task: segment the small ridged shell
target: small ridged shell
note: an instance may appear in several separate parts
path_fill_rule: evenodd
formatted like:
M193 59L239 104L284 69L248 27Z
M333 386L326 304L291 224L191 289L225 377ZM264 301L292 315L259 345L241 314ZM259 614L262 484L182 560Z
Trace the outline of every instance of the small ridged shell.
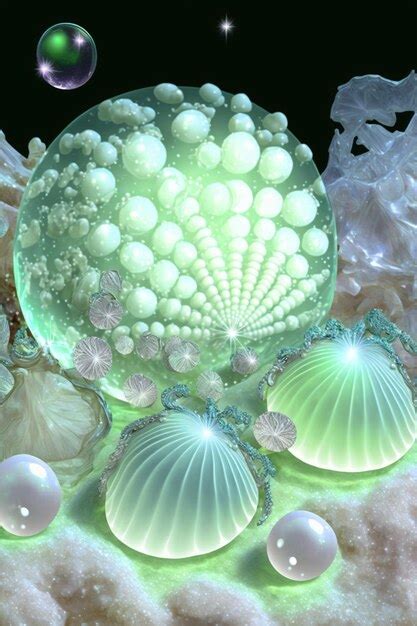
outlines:
M214 400L220 399L223 394L224 388L223 382L220 376L215 372L211 370L204 372L197 378L196 385L197 395L204 400L210 397Z
M115 270L110 270L102 273L100 277L100 281L99 283L101 291L111 293L114 297L118 296L122 288L122 279L119 273Z
M143 408L151 406L156 400L158 396L157 388L154 382L150 379L140 374L134 374L126 380L123 390L125 398L128 402L137 407Z
M96 380L106 375L110 370L112 363L112 355L111 348L105 340L97 337L89 337L79 341L76 345L73 354L74 365L78 372L85 378L91 380Z
M243 348L239 350L232 356L231 363L232 370L237 373L243 375L248 375L254 373L258 369L259 365L259 359L256 352L251 348Z
M160 352L161 344L160 338L148 332L144 332L140 337L137 343L136 350L137 353L142 359L147 360L155 358L158 354Z
M296 437L296 429L294 424L290 418L282 413L270 412L265 412L259 416L254 425L253 429L253 433L256 440L261 446L270 451L280 452L289 448L295 443Z
M116 327L122 319L124 311L122 306L111 294L105 293L101 293L92 298L89 309L89 317L92 324L97 328L103 330L108 330Z
M119 540L134 550L156 557L169 558L184 558L214 551L229 543L247 526L255 514L259 499L256 483L241 452L230 447L228 438L216 424L210 424L197 414L186 410L171 411L165 422L149 424L143 431L133 436L121 461L108 483L105 508L107 520L112 531Z

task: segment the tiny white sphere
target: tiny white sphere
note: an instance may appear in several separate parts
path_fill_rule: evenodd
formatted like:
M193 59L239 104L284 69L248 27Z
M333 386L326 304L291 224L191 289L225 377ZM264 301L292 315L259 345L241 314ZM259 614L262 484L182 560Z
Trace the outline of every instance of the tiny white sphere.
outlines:
M177 242L183 238L183 234L181 229L175 222L162 222L156 229L153 234L152 243L153 249L159 254L165 256L169 255L173 250Z
M249 210L252 205L253 199L253 194L251 189L248 184L241 180L232 180L225 183L230 191L232 196L231 209L234 213L243 213Z
M215 143L211 141L208 141L201 144L198 148L196 153L198 164L203 167L209 170L216 168L219 164L221 160L221 148Z
M259 164L259 172L265 180L274 182L276 184L284 182L291 174L293 167L293 162L289 153L282 148L274 146L265 148L262 152Z
M181 311L181 301L177 298L169 298L160 301L158 308L162 315L167 319L175 319Z
M153 291L145 287L139 287L132 290L126 300L126 306L129 313L135 317L141 319L146 319L155 313L157 305L157 297Z
M167 155L166 149L163 143L156 137L138 132L133 132L127 139L126 143L124 144L122 153L124 166L130 174L137 178L142 179L154 176L164 167L166 161Z
M246 132L253 134L255 131L255 125L251 117L244 113L238 113L231 117L228 124L228 128L230 132L237 132L241 131Z
M238 214L231 217L226 221L225 226L225 233L229 236L233 238L245 238L249 234L251 226L250 221L243 215Z
M0 463L0 525L8 532L17 536L30 536L38 534L48 527L57 514L61 503L61 489L57 478L53 470L48 464L36 457L25 454L18 454L7 459Z
M288 134L287 136L285 133L279 132L280 133L275 133L272 137L271 143L272 145L281 146L281 147L287 145L289 142Z
M244 132L235 132L227 136L223 142L222 147L222 162L223 166L228 172L242 174L247 173L255 168L259 160L260 154L260 147L256 140L250 133Z
M165 332L165 328L163 324L159 322L153 322L151 325L150 329L151 333L157 337L163 337Z
M222 92L220 88L213 84L209 83L205 83L199 90L199 94L204 101L208 103L213 104L222 97Z
M154 88L154 95L157 100L166 104L179 104L183 101L184 97L183 93L175 84L169 83L161 83Z
M195 280L190 276L180 276L174 288L174 292L176 296L180 299L188 299L193 296L197 289L197 284Z
M117 160L118 155L116 147L112 144L108 142L100 142L94 149L93 155L96 163L100 166L107 167L113 165Z
M190 196L176 203L175 208L175 213L180 222L184 223L185 222L194 215L198 214L200 209L200 205L197 199L191 196Z
M115 225L110 223L105 223L96 226L90 231L87 239L86 246L90 254L95 257L101 257L109 255L117 249L121 241L120 229Z
M270 219L266 218L260 218L255 225L254 232L257 237L265 241L269 241L274 237L276 229L274 222Z
M116 183L114 175L107 168L95 168L86 172L81 185L81 192L86 199L96 203L106 203L112 196L116 189Z
M141 234L153 229L157 223L158 217L158 212L153 202L145 196L132 196L124 203L119 212L119 222L121 227L126 229L133 234Z
M149 325L144 322L140 321L133 324L131 328L132 337L137 340L138 339L139 339L141 335L149 330Z
M219 182L214 182L206 186L203 190L200 196L201 207L207 215L221 215L225 213L230 209L232 201L232 195L228 186Z
M205 140L210 130L210 122L206 115L200 111L192 109L180 112L173 121L171 128L173 136L180 141L188 144L199 143Z
M194 262L198 255L197 249L192 243L185 241L180 241L175 244L173 258L175 263L178 268L183 269L190 266Z
M254 201L254 207L257 214L261 217L272 218L278 216L282 208L283 200L282 196L274 187L264 187L257 192Z
M130 329L128 326L124 325L120 325L113 329L111 333L112 340L115 342L116 340L122 336L128 336L130 333Z
M306 258L299 254L295 254L289 258L285 266L287 274L292 278L303 278L307 276L309 268L309 264Z
M171 208L174 204L179 194L185 190L187 182L185 177L180 171L175 168L167 167L162 170L157 176L156 179L159 186L157 196L160 204L166 208Z
M267 552L269 560L274 569L286 578L299 581L310 580L319 576L330 567L336 556L338 547L336 535L330 525L321 517L308 511L298 510L285 515L275 524L270 533L267 542Z
M261 147L264 147L272 143L272 140L273 136L271 132L265 129L263 130L259 130L255 132L255 137Z
M302 239L302 247L304 251L308 254L312 256L320 256L326 253L329 245L329 240L327 234L322 230L318 228L314 227L305 232Z
M282 132L286 130L288 126L288 122L287 118L284 113L278 112L270 113L265 116L263 120L263 124L264 128L268 130L272 133Z
M231 111L239 113L249 113L252 109L252 105L251 101L247 95L243 93L238 93L233 96L231 100Z
M149 273L149 278L151 286L156 292L162 295L167 295L177 281L179 276L179 271L176 265L171 261L163 259L154 264Z
M288 193L284 200L283 206L281 214L284 220L293 226L301 227L310 224L315 219L317 212L317 202L313 196L305 190L297 190Z
M274 249L286 255L292 255L297 252L300 246L300 239L297 233L292 229L288 227L283 227L278 229L274 238L273 243Z
M130 242L123 245L120 250L120 263L130 272L136 274L147 272L152 267L154 260L154 256L152 250L144 244L139 242Z
M308 145L304 144L300 144L296 147L295 151L295 155L297 159L300 163L305 163L311 161L313 157L313 155L312 151Z

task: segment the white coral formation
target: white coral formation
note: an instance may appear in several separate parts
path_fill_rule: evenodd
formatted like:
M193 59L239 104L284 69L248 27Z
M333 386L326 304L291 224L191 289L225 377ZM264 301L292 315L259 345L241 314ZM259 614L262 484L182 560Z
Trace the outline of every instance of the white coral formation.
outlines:
M115 626L165 626L171 622L170 614L151 599L138 582L135 572L128 559L117 554L89 535L76 528L69 528L60 535L34 546L29 550L14 550L0 549L0 625L5 626L76 626L84 625Z
M332 314L345 321L361 317L365 309L375 306L383 308L390 317L412 335L417 334L417 78L413 71L406 79L397 82L374 76L356 77L339 88L331 112L332 119L343 126L343 132L336 130L329 151L329 160L323 179L336 216L340 249L339 274L337 284L337 293ZM386 129L396 124L396 114L408 111L415 112L404 132ZM365 153L355 156L351 153L355 142L365 148Z
M190 582L170 596L168 604L172 612L175 626L179 626L187 624L194 626L218 625L225 626L272 626L276 624L261 607L258 602L240 589L229 585L220 584L209 580L199 579Z
M13 283L12 264L12 255L13 239L18 209L22 195L31 174L31 170L42 157L46 146L36 137L29 142L29 158L22 157L7 141L4 134L0 129L0 278L0 302L11 319L18 307L16 302Z
M338 503L330 494L320 502L316 501L304 504L325 517L335 530L342 556L345 561L344 568L331 591L326 605L321 606L296 619L297 626L360 626L373 624L414 625L417 606L416 582L417 578L417 517L416 513L417 491L417 469L384 482L362 501L352 499L351 494Z

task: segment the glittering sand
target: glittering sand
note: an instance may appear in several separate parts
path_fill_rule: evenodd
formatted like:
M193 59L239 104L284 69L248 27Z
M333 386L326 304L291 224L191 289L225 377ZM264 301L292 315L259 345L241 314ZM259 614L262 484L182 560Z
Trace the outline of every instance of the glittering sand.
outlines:
M275 507L270 520L260 528L254 522L229 546L210 555L178 561L166 561L140 555L119 543L111 533L105 520L104 507L97 494L97 476L121 429L133 416L120 405L113 402L116 425L97 459L96 472L76 487L66 491L63 509L47 532L33 539L16 539L2 531L0 539L0 621L3 626L77 624L99 620L103 625L158 624L287 625L331 625L414 624L417 593L415 589L417 541L417 447L396 464L384 470L361 474L337 474L316 469L297 461L288 451L272 457L279 470L273 484ZM321 515L331 523L338 537L340 552L331 568L318 579L303 584L285 580L272 569L266 555L265 542L270 529L279 517L296 508L306 508Z

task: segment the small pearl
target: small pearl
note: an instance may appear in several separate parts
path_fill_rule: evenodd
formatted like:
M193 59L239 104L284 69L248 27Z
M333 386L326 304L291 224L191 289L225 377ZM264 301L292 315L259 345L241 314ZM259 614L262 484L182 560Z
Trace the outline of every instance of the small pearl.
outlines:
M61 503L61 489L57 478L54 472L48 464L34 456L24 454L20 454L11 457L0 463L0 525L11 534L19 536L31 536L39 533L48 527L57 514Z
M307 511L299 510L287 514L278 521L271 530L267 543L267 553L272 566L283 576L292 580L303 581L318 577L331 565L336 555L338 546L336 536L330 525L318 515Z

